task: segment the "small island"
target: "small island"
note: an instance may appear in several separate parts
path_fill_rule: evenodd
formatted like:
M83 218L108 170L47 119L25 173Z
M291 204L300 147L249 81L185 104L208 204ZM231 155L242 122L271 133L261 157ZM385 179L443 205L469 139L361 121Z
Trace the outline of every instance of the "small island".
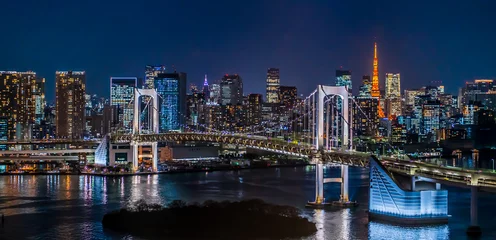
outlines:
M115 231L150 238L163 238L168 237L186 239L270 239L298 238L314 234L317 230L315 224L307 219L300 216L300 210L294 207L269 204L261 200L255 199L236 202L225 201L221 202L208 200L201 204L196 203L188 204L179 200L173 201L166 207L156 204L147 204L143 199L126 208L105 214L102 221L103 227Z

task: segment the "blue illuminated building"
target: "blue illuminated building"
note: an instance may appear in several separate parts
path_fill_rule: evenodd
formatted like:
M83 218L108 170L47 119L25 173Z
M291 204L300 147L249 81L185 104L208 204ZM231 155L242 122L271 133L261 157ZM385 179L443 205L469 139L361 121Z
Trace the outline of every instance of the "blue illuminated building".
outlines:
M134 89L138 87L136 77L111 77L110 84L111 82L111 92L110 105L116 106L118 110L119 128L123 132L130 133L132 129L132 121L134 113L134 106L131 101L134 101Z
M448 219L448 190L430 190L416 191L413 186L413 191L402 189L390 174L375 157L370 157L370 177L369 200L369 218L374 219L398 221L404 223L445 223Z
M180 130L182 125L184 124L186 112L186 73L161 73L157 75L154 80L154 86L159 96L159 130L161 133Z

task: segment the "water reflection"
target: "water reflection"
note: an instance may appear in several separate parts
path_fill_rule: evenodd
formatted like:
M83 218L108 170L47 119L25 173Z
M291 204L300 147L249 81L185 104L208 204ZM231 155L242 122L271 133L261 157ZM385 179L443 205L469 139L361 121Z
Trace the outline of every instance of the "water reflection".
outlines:
M368 227L368 238L371 239L378 240L401 239L410 239L429 240L433 239L442 240L446 240L450 239L449 229L448 225L433 226L415 227L409 227L397 226L385 224L374 222L369 222Z
M321 209L316 209L314 215L313 214L313 219L316 224L317 231L316 236L315 235L316 240L325 240L326 238L326 234L324 226L325 222L325 211Z

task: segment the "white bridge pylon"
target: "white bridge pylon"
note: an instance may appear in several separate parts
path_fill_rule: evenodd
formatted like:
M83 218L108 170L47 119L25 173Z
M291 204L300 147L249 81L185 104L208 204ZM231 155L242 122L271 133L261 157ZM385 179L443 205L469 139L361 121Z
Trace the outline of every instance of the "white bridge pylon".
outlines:
M341 194L340 199L337 203L341 206L346 206L350 203L348 191L348 166L341 165L341 178L331 178L325 179L323 172L323 164L322 157L319 151L325 149L325 143L329 143L329 139L325 139L324 135L328 138L333 133L333 129L329 135L329 121L331 121L329 107L325 113L324 111L326 102L326 98L337 96L340 97L342 104L340 110L340 124L339 126L341 134L341 146L344 148L352 149L352 133L349 124L352 123L352 116L350 113L349 102L349 93L347 88L343 86L330 86L318 85L316 93L317 95L317 109L318 115L316 118L316 137L314 141L314 148L316 150L312 159L316 166L316 193L314 202L309 202L308 206L311 207L321 208L325 204L324 191L324 183L335 182L341 183ZM327 119L327 127L324 129L325 122Z
M155 89L141 89L135 88L134 93L133 132L133 135L137 134L141 134L141 127L140 118L141 106L140 97L145 96L151 97L152 103L152 132L158 135L159 131L158 94ZM138 150L139 146L151 145L152 149L152 168L155 173L157 171L158 159L158 142L148 143L132 141L131 144L131 148L133 160L133 169L136 170L138 169L138 158L139 160Z

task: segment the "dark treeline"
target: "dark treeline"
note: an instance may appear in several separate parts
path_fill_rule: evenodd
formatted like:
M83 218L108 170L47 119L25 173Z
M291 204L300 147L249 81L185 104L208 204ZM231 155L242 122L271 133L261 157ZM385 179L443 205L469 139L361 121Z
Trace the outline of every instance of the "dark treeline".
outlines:
M300 216L300 210L294 207L274 205L257 199L237 202L224 201L220 202L208 200L202 204L196 203L188 204L178 200L174 201L166 208L156 204L149 204L141 200L126 208L106 214L103 219L103 226L112 230L152 238L170 237L202 239L245 239L266 238L270 239L293 238L307 236L316 232L315 224Z

